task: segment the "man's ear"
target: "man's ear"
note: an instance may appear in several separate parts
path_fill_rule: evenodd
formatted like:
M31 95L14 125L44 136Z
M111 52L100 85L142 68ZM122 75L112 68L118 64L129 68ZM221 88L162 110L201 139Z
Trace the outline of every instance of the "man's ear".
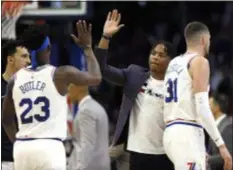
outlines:
M217 111L220 112L221 112L221 108L220 108L219 104L216 104L215 106Z
M7 64L13 64L14 60L14 57L12 56L7 56Z

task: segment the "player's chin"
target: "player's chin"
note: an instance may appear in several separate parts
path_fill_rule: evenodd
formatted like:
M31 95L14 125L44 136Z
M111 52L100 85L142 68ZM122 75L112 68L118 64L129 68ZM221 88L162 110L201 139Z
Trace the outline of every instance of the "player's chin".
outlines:
M150 64L150 71L155 72L157 72L159 69L158 65L154 64Z
M21 69L22 68L27 67L31 64L26 64L22 65Z
M18 65L16 68L17 71L23 68L27 67L27 65L25 64L21 64L23 65Z

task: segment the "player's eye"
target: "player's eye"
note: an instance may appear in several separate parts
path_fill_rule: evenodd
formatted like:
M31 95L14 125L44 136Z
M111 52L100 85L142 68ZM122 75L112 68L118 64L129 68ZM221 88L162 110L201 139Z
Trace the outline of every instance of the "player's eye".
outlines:
M165 57L167 56L163 53L159 53L159 56L161 57Z
M20 56L23 58L26 58L30 56L28 54L24 54Z
M153 51L152 50L151 55L156 55L156 53L157 52Z

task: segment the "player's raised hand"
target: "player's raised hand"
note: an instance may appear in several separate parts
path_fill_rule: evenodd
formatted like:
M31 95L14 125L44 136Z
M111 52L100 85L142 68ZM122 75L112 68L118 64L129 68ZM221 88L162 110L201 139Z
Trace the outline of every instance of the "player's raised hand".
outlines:
M78 37L73 34L71 34L71 36L75 43L82 48L89 47L91 47L92 43L92 33L91 35L92 30L92 26L91 24L87 25L86 21L78 21L76 24L76 28L78 35Z
M124 25L124 24L119 25L121 20L121 14L117 12L119 11L116 10L111 11L113 12L109 12L106 20L104 25L103 34L106 36L111 37L121 29Z
M224 161L224 170L232 170L232 158L228 150L225 145L221 146L220 145L219 150L221 155Z

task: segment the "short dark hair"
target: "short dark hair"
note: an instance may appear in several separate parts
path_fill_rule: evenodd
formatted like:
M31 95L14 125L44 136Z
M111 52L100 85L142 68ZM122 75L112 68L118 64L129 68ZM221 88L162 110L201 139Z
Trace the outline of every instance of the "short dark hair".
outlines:
M186 40L192 39L194 37L199 33L203 32L207 31L205 32L209 31L208 27L204 24L200 22L196 21L195 21L188 23L185 28L184 35Z
M35 50L39 48L41 48L40 47L44 41L49 32L49 28L47 24L43 24L41 25L33 25L31 26L23 32L19 39L24 42L25 47L26 47L30 50Z
M17 51L17 47L24 46L24 43L22 41L18 40L8 40L2 47L2 54L1 52L3 64L5 66L7 63L7 57L10 56L14 55Z
M155 42L151 49L151 52L157 45L161 44L165 46L165 51L167 54L169 58L173 59L176 55L176 50L175 46L171 43L167 41L162 40L158 40L160 41Z
M215 93L212 97L213 97L214 101L220 108L221 112L226 113L227 113L229 105L229 101L227 96L224 94L219 93Z

